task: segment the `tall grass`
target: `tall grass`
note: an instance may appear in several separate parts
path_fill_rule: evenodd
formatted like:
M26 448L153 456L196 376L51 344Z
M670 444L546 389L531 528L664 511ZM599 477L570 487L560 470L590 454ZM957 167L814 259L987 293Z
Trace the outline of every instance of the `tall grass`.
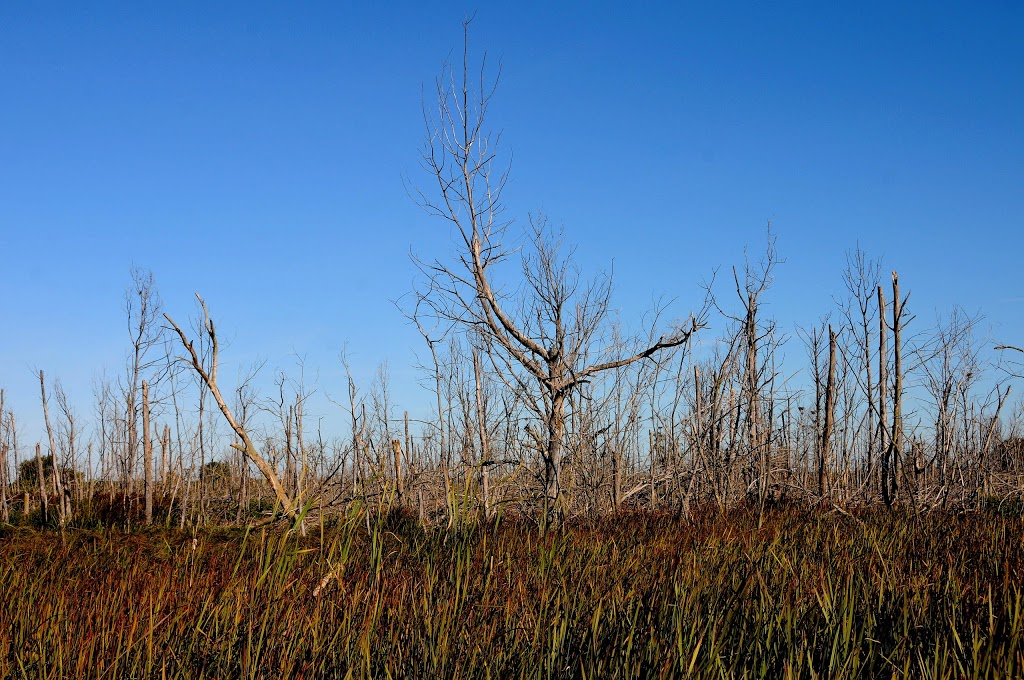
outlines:
M17 678L524 677L534 678L763 677L1003 677L1024 675L1022 578L1024 526L1019 518L984 514L964 515L873 513L854 517L789 508L763 514L743 510L682 520L667 515L635 514L543 532L520 522L450 531L426 531L398 514L371 521L356 511L335 526L314 528L306 537L273 531L134 534L71 532L64 536L9 529L0 538L0 676Z

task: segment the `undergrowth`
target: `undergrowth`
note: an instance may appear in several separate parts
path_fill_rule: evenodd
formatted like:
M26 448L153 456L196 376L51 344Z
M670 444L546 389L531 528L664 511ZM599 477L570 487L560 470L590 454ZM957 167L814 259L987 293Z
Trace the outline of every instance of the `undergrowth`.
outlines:
M497 678L820 677L1019 677L1023 674L1022 519L992 512L961 515L873 511L855 516L782 507L763 514L748 510L700 513L689 519L646 513L572 523L544 532L529 524L506 519L498 525L426 530L401 515L371 520L356 510L333 526L307 525L307 536L278 530L122 533L105 530L43 533L22 529L0 529L0 676L7 678L60 678L493 677Z

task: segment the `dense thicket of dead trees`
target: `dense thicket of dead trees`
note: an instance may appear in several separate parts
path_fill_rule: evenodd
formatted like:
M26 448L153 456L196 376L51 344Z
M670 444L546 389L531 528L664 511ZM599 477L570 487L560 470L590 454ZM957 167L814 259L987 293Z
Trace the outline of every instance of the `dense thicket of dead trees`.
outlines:
M80 417L69 394L39 370L40 401L0 389L0 521L35 521L59 527L92 523L161 523L167 526L273 521L340 512L354 505L403 509L427 523L447 526L515 514L544 521L642 508L679 512L789 502L841 507L872 505L976 509L988 503L1021 503L1024 496L1024 410L1010 401L1012 383L1024 378L1024 350L978 337L978 320L955 308L932 324L918 319L896 272L883 279L881 262L855 248L833 284L844 292L820 321L788 335L765 311L782 262L771 230L764 252L733 271L724 284L711 283L681 322L667 322L665 309L649 311L641 328L625 325L612 314L613 282L611 275L582 276L562 232L538 215L516 226L501 200L509 173L487 119L498 78L472 65L467 43L460 62L444 71L424 108L427 134L421 157L429 185L416 195L454 238L447 256L414 258L420 277L403 310L423 338L422 376L431 406L413 414L396 401L385 363L371 384L358 385L346 354L323 387L329 406L310 413L316 389L306 386L302 361L291 378L284 371L268 381L261 365L227 383L216 325L201 297L190 327L164 311L152 273L135 268L124 299L129 335L123 374L96 379L91 417ZM39 407L44 425L39 431L22 431L17 411Z
M661 347L653 331L631 342L615 323L600 331L600 342L577 349L580 359L566 375L587 377L565 392L560 422L551 427L552 393L524 366L516 364L487 328L450 322L422 294L410 317L420 328L428 358L421 368L432 409L413 415L396 403L386 367L370 385L358 385L345 356L335 381L344 396L310 422L311 388L283 372L265 385L256 366L234 384L222 384L223 359L212 315L200 299L192 333L171 319L155 330L152 354L139 374L138 415L124 412L130 396L99 379L91 418L80 419L60 383L39 372L40 432L23 432L13 395L0 389L0 522L45 522L57 527L97 523L158 523L177 527L209 523L247 523L338 512L359 503L384 511L398 506L426 522L444 526L513 514L542 519L556 509L561 517L621 512L626 508L650 508L685 513L740 504L792 502L848 508L875 504L972 510L990 503L1019 503L1024 493L1024 411L1009 398L1021 371L1016 347L987 344L977 335L978 319L956 309L927 325L916 317L895 273L880 285L877 264L855 251L843 278L850 296L837 300L836 313L794 336L806 346L806 359L782 360L790 343L757 308L772 295L766 263L779 261L772 241L760 265L737 271L701 322L702 345ZM551 461L551 436L560 436L558 461ZM632 344L622 359L597 359ZM557 496L550 485L557 464Z

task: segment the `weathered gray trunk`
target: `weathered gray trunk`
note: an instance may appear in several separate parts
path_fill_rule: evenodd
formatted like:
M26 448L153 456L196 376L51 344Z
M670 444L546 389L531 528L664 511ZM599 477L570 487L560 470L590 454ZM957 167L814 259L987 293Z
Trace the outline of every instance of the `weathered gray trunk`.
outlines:
M0 388L0 521L9 522L9 516L7 492L7 487L9 483L8 476L8 462L7 458L8 446L8 436L3 427L4 417L4 390Z
M484 516L488 520L491 516L491 503L488 467L490 463L489 449L486 425L486 411L484 407L482 383L482 369L478 350L474 347L473 354L475 385L475 394L480 452L480 478Z
M60 465L54 432L50 422L45 386L44 372L40 371L41 398L45 425L47 433L52 467L52 475L54 491L58 504L58 521L62 525L69 521L71 513L70 500L66 495L61 473Z
M828 469L832 435L835 415L837 337L830 324L829 329L829 366L825 394L825 402L824 425L822 430L818 466L818 494L820 499L824 500L828 492Z
M41 453L41 444L37 442L35 451L36 455L36 461L38 481L38 485L40 496L40 501L44 524L48 523L49 519L48 512L48 505L44 468Z
M561 516L562 505L561 492L562 488L561 481L563 446L565 427L565 405L566 395L562 392L555 392L552 396L550 410L547 416L547 448L545 456L546 500L547 510L549 514L553 512Z
M903 429L902 410L903 382L901 336L903 317L903 305L901 300L897 272L892 272L893 292L893 380L893 408L890 444L891 453L890 460L890 478L892 491L891 495L894 500L898 490L898 474L903 445Z
M881 453L880 468L880 489L883 500L887 506L891 506L894 501L889 484L891 452L889 442L888 421L888 360L886 308L885 293L880 284L877 290L879 310L879 388L878 392L879 410L879 448Z
M144 479L145 513L145 521L147 525L152 524L153 514L153 493L154 489L153 468L153 449L150 428L149 382L142 381L142 409L143 431Z

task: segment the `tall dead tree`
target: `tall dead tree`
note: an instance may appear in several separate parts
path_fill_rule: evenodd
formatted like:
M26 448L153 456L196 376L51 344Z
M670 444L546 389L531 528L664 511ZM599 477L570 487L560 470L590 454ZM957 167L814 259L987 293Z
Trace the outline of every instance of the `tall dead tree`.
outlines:
M49 521L48 501L45 480L45 473L43 460L41 454L41 445L38 441L35 448L35 455L38 486L40 497L40 503L42 514L43 523L47 524Z
M895 502L898 491L898 473L903 445L903 418L904 374L902 360L902 331L907 323L905 311L906 298L901 298L897 271L892 271L893 300L892 305L892 320L889 330L893 331L892 402L892 419L887 432L887 444L883 453L882 468L882 496L886 505L890 506ZM879 286L880 330L880 367L881 395L880 402L882 406L881 427L886 427L884 415L885 395L885 382L887 377L885 336L886 324L884 319L885 301L881 286Z
M818 465L818 494L820 499L825 499L828 492L828 471L830 452L835 418L836 384L837 335L829 324L829 362L828 375L825 392L824 422L821 434L821 441Z
M764 419L762 403L762 388L766 382L765 371L770 362L761 356L762 344L774 331L774 322L763 323L759 318L762 296L771 286L776 266L781 262L776 246L776 240L768 224L767 245L764 257L755 265L745 252L744 278L740 279L737 269L733 267L733 278L736 294L742 308L741 315L731 315L718 306L718 311L738 324L738 346L742 348L744 360L740 393L742 401L743 430L748 458L751 487L756 489L758 500L763 503L766 498L769 486L770 454L769 428ZM737 410L738 419L741 411Z
M421 305L425 304L424 296L418 295L412 312L407 313L407 317L416 325L417 329L427 344L431 355L431 365L429 369L434 385L438 422L438 435L439 441L438 460L442 475L449 521L450 526L455 517L451 507L451 492L448 453L448 443L447 418L444 406L442 374L441 365L436 345L445 338L445 334L440 332L439 337L434 337L434 329L428 329L423 325L420 314Z
M9 511L8 506L7 489L9 484L8 469L9 430L5 426L5 398L4 390L0 387L0 521L5 522L9 522Z
M193 341L189 340L184 331L165 312L164 317L178 335L184 348L188 353L186 360L213 397L222 415L241 442L232 442L231 446L242 453L255 464L272 488L285 516L294 517L297 511L294 501L286 491L273 467L265 460L253 443L247 431L233 415L224 398L217 383L218 371L218 341L214 323L202 298L197 294L197 298L201 307L203 316L202 327L210 343L209 368L206 367L196 351Z
M842 276L849 296L840 305L850 331L851 347L850 356L857 356L860 370L857 374L857 380L866 400L864 411L866 441L865 446L865 488L870 488L875 475L875 460L878 448L878 429L875 424L878 410L878 396L872 368L873 340L874 336L873 325L875 311L873 304L881 273L881 265L877 260L869 259L859 246L853 253L847 253L847 266ZM878 313L884 315L884 309Z
M48 438L50 457L52 465L52 480L58 504L58 521L62 525L69 521L71 513L70 499L66 493L62 477L61 464L56 444L56 440L50 419L45 384L44 372L41 370L39 374L41 391L41 397L44 420Z
M402 455L402 445L400 440L396 439L392 439L391 446L394 458L395 490L398 503L400 507L404 505L404 496L405 492L404 485Z
M562 257L557 237L542 218L533 219L522 256L523 292L512 298L492 282L493 267L510 258L515 249L504 239L510 223L503 215L502 194L509 170L495 167L500 135L492 135L486 127L488 110L499 78L489 79L484 56L477 74L471 69L469 53L469 20L464 23L464 42L460 67L447 66L435 83L437 112L431 114L424 103L427 137L421 153L422 165L437 183L433 197L420 190L420 204L430 213L454 226L456 253L453 262L415 260L428 283L427 297L434 315L481 333L505 367L504 378L524 389L531 380L531 407L544 422L545 507L560 511L559 500L562 489L562 462L569 397L581 382L613 369L683 345L704 322L700 314L649 343L629 351L605 346L595 353L610 306L611 278L601 276L588 285L582 285L570 257ZM603 353L605 360L591 363L585 358Z
M54 397L57 403L59 414L64 418L58 421L56 435L57 447L60 452L61 478L61 494L63 498L66 521L71 519L73 505L73 501L76 497L73 491L82 492L82 484L77 483L77 454L76 449L77 439L76 416L70 404L68 397L59 380L54 383Z
M142 380L142 406L143 440L144 476L145 516L145 524L152 524L153 514L153 493L154 489L153 468L153 449L150 425L150 411L149 388L148 381Z
M895 476L890 470L891 452L889 442L891 438L887 422L888 404L888 357L886 312L887 306L883 287L879 284L877 290L879 317L879 386L878 390L879 432L879 445L881 453L880 470L880 489L883 501L887 507L893 504L895 493Z
M162 303L156 288L152 272L133 266L130 273L132 282L124 294L125 308L131 345L131 349L127 360L128 372L121 386L125 407L125 437L122 463L126 496L131 496L134 490L134 470L138 459L139 437L138 426L139 390L143 375L156 365L156 360L149 359L150 350L161 341L161 330L157 324Z
M489 476L490 455L487 432L487 411L482 386L482 370L480 358L480 351L477 347L473 347L472 353L474 373L476 411L477 419L477 426L480 450L479 460L480 470L480 480L483 510L485 519L489 519L491 515L490 483Z

